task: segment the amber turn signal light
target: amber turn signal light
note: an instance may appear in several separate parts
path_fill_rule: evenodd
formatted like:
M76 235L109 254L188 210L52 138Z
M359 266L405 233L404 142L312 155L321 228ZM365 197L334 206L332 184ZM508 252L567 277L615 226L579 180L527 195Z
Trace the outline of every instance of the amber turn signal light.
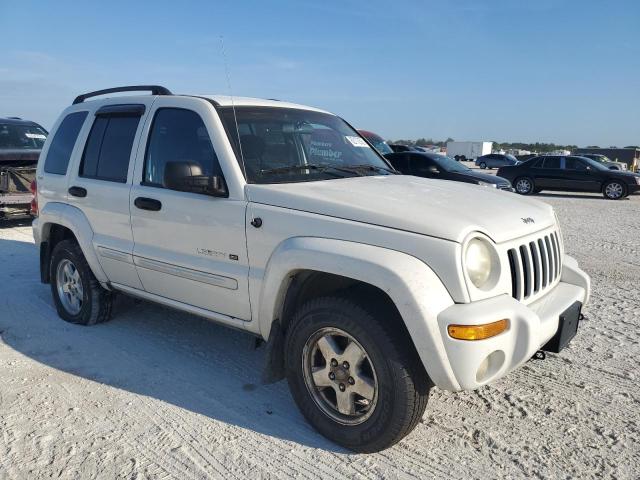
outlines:
M470 340L470 341L486 339L500 334L508 328L508 319L503 319L498 321L486 324L476 325L450 325L447 327L448 333L452 338L463 340Z

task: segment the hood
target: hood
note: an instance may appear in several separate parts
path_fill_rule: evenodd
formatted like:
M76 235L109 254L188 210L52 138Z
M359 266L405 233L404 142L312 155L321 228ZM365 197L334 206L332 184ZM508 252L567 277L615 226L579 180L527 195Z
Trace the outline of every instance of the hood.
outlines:
M463 178L471 180L480 181L487 183L499 185L500 184L507 184L510 182L506 179L494 175L478 172L471 171L467 172L449 172L457 177Z
M358 222L362 222L460 242L471 232L480 231L499 243L527 235L555 224L553 210L549 205L510 193L472 184L399 175L383 176L369 176L309 182L263 185L251 184L246 186L248 198L251 202L304 211ZM522 219L533 219L533 223L525 223Z

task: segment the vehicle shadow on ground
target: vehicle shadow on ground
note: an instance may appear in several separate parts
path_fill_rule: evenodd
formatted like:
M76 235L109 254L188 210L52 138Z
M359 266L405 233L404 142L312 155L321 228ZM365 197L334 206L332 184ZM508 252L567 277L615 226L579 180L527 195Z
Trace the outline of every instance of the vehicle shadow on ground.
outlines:
M86 327L66 323L57 316L51 295L50 286L39 283L38 259L36 249L32 243L0 239L0 264L7 266L0 271L0 341L24 355L47 366L102 384L166 402L212 419L281 439L329 451L344 453L348 452L322 437L305 421L291 398L285 381L270 385L262 385L260 379L264 362L264 348L255 349L255 338L245 333L228 329L200 318L120 295L116 297L112 321L107 323Z
M608 201L612 200L605 199L602 194L596 193L588 193L580 194L576 193L548 192L542 192L531 195L532 197L553 198L561 198L578 199L591 200ZM629 200L628 197L617 201Z
M7 220L3 219L0 219L0 230L5 229L10 229L16 227L21 227L30 226L32 222L32 219L17 219L16 220L12 219Z

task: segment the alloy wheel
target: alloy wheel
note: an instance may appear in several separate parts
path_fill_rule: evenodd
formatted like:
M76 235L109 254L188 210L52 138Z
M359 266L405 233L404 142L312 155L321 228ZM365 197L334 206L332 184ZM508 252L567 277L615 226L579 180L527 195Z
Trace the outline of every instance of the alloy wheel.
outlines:
M607 184L605 188L605 193L608 198L613 199L617 199L623 196L623 188L621 184L614 182Z
M73 262L67 259L63 259L57 266L56 277L57 292L60 300L65 309L72 315L77 315L81 311L84 297L83 292L83 287L79 272Z
M369 356L360 343L347 333L337 328L324 327L311 335L304 346L302 357L305 384L314 401L323 412L338 423L352 425L362 424L374 413L378 396L378 385L375 370Z

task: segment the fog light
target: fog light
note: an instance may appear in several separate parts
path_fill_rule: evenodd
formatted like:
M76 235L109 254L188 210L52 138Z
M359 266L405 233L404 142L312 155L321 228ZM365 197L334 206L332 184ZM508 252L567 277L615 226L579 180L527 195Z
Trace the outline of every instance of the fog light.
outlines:
M476 325L450 325L447 327L448 333L452 338L462 340L468 340L473 341L486 339L498 335L508 328L508 319L503 319L498 321L486 324Z

